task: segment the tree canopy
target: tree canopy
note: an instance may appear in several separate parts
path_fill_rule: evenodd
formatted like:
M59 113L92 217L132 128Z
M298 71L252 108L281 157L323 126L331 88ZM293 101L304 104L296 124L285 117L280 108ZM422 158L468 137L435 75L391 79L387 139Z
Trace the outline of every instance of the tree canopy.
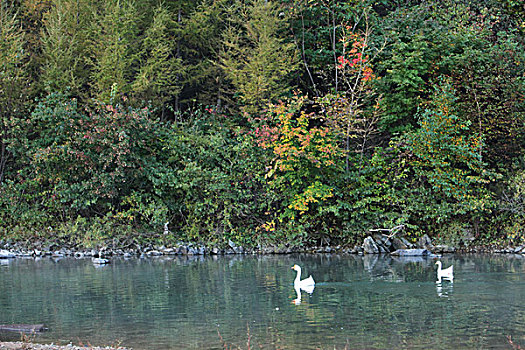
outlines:
M112 238L115 226L125 235L159 231L169 221L173 239L218 244L231 240L245 244L285 243L306 244L353 244L374 228L388 228L403 224L409 237L416 238L426 233L441 241L457 244L473 237L480 242L524 242L525 104L525 9L519 1L505 0L460 1L330 0L171 0L162 2L147 0L19 0L3 2L0 8L0 234L11 237L49 235L85 245Z

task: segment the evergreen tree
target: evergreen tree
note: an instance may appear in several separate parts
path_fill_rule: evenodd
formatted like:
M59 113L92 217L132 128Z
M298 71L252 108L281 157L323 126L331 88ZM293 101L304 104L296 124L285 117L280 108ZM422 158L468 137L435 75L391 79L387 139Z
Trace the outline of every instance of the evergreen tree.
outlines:
M173 32L175 23L167 9L164 6L160 5L156 8L153 20L150 27L146 31L142 46L142 57L139 72L132 86L133 92L139 100L143 100L151 101L153 106L162 110L162 114L164 117L165 105L170 99L179 94L181 88L182 64L181 59L175 56L176 53L173 48L174 35Z
M221 68L214 63L221 49L221 33L225 27L226 9L230 6L231 0L205 0L192 9L185 8L189 14L187 18L182 17L178 22L180 29L179 39L177 43L178 57L182 57L184 64L184 87L176 107L185 106L196 101L204 105L213 105L220 108L223 104L223 93L222 88L225 77Z
M93 8L94 14L91 28L91 41L89 47L91 55L88 59L89 64L93 66L90 78L94 96L102 100L108 100L115 91L126 94L129 92L135 71L137 53L139 16L132 1L110 0L104 0L100 9Z
M8 160L12 157L13 145L17 138L16 134L22 126L21 119L23 115L27 98L27 89L29 86L29 81L27 73L27 55L24 49L25 39L25 35L17 17L7 8L0 6L0 183L2 183L6 174L7 164Z
M232 95L236 97L247 112L255 112L265 107L268 103L281 97L292 89L290 76L297 68L297 57L295 51L294 44L288 42L284 32L285 21L284 14L275 2L263 0L252 0L233 8L230 17L231 21L223 37L224 50L220 57L220 64L234 88Z
M87 84L89 72L86 68L83 58L86 54L84 50L87 32L85 29L91 21L88 1L82 0L73 1L69 0L55 0L53 8L45 15L44 28L42 34L42 41L44 61L42 67L42 72L41 81L45 88L48 92L61 91L69 88L73 94L79 95L83 92L82 90Z

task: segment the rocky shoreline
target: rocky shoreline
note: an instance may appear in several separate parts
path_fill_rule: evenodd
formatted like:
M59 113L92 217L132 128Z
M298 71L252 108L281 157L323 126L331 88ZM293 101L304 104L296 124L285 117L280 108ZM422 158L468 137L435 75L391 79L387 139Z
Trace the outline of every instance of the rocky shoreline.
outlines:
M436 244L426 235L422 237L415 243L411 243L407 239L385 234L374 234L366 237L361 245L357 245L351 248L339 246L309 247L300 247L287 245L246 248L229 241L225 248L213 247L209 248L202 245L181 242L171 246L148 244L143 245L135 244L131 246L123 247L109 243L98 249L66 246L61 246L53 242L34 242L29 244L26 242L0 241L0 259L31 257L56 257L95 258L119 256L126 258L141 257L182 256L248 254L257 255L303 253L356 254L360 255L369 254L391 254L398 250L411 249L421 249L433 254L469 253L511 254L525 254L525 245L513 247L477 246L468 246L462 245L458 247Z

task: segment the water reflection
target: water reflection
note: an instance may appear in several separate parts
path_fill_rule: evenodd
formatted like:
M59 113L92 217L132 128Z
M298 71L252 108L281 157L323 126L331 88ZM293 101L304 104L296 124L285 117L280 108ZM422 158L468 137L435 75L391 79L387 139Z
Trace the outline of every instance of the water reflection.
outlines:
M57 262L50 259L16 259L0 270L0 324L29 323L45 323L50 332L38 336L38 341L107 345L118 341L135 349L189 349L234 348L250 339L251 346L269 349L362 348L386 349L395 348L503 348L508 345L505 336L511 336L515 344L525 347L525 259L506 256L447 256L446 266L453 264L457 276L454 284L444 280L436 283L435 259L407 259L378 256L294 255L293 256L165 257L150 259L113 259L111 264L96 268L89 259L63 259ZM296 262L314 273L317 284L311 291L295 289L290 267ZM218 326L224 343L218 338ZM8 336L0 334L0 341Z
M302 296L302 291L303 291L311 295L313 292L315 288L315 285L311 285L301 286L294 285L294 289L296 294L296 298L291 302L295 304L295 305L299 305L301 304Z
M451 283L446 283L444 284L440 282L442 281L438 281L437 283L436 281L436 291L438 296L444 298L448 298L451 294L452 296L453 288L453 284Z

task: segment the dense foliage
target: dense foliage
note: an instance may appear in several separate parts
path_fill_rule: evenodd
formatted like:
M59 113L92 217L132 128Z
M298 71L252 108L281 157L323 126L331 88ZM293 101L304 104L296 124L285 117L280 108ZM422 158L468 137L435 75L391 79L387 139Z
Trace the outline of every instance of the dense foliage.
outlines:
M195 241L216 246L231 241L246 245L269 244L354 244L372 229L403 225L408 236L416 238L425 233L446 243L525 242L525 8L520 1L502 0L461 1L329 0L201 0L197 1L107 0L2 1L0 19L0 235L18 238L55 238L91 247L104 240L155 237L162 241ZM166 222L170 232L162 235Z

